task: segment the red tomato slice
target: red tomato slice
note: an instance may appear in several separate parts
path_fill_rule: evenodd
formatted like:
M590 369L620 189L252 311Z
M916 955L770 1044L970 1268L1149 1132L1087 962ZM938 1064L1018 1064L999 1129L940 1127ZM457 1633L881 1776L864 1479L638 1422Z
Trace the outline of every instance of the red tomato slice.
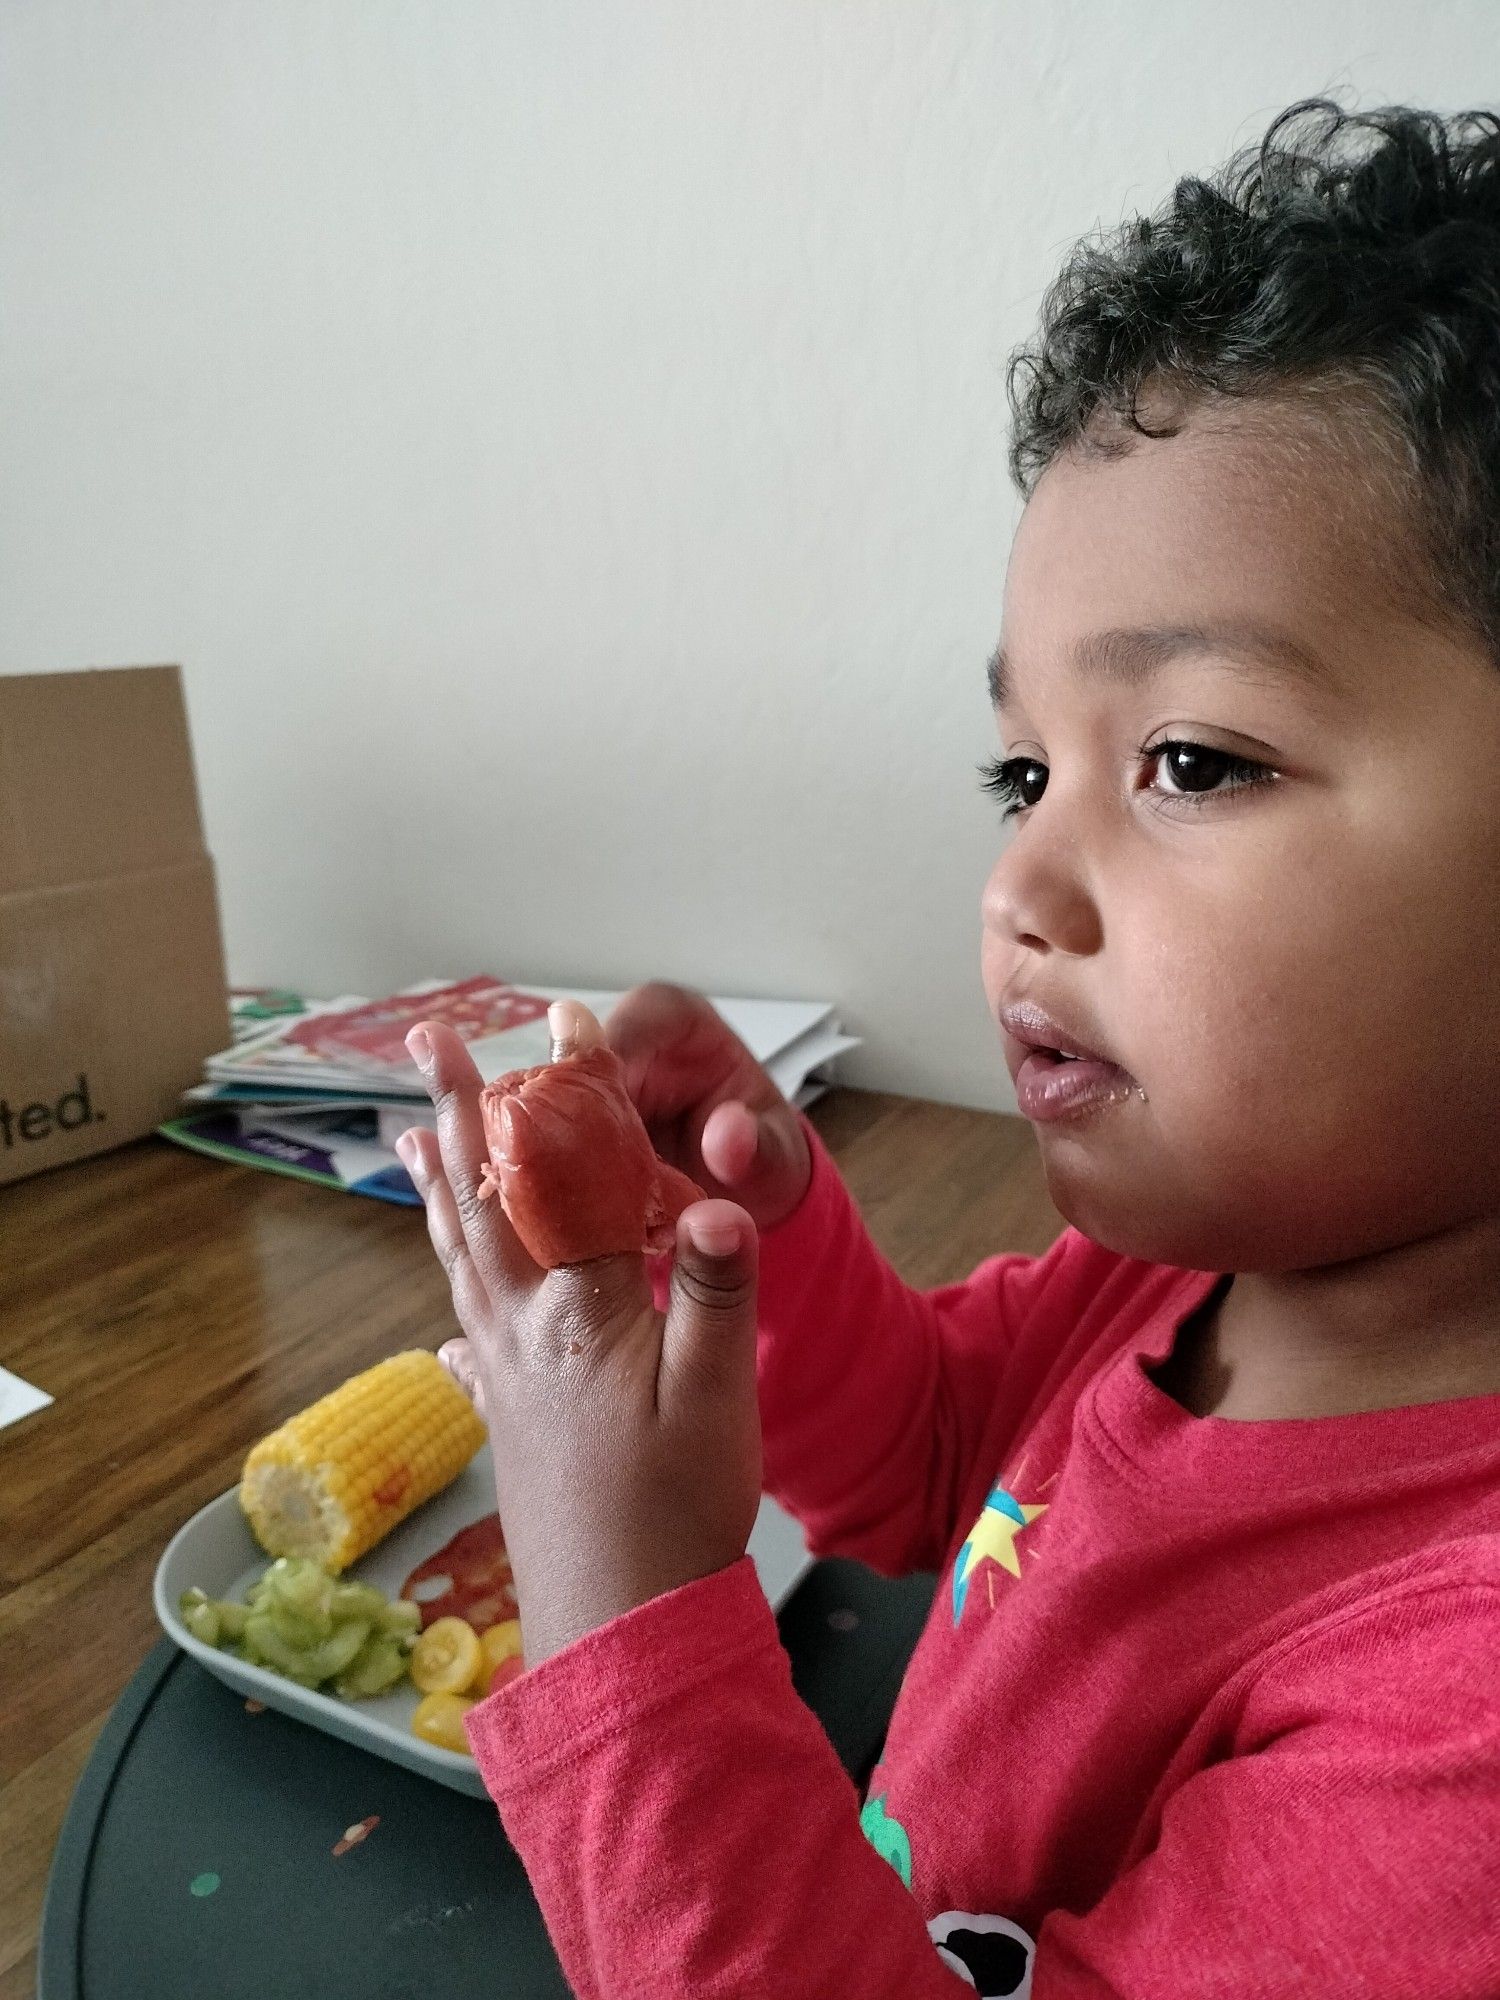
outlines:
M493 1694L526 1671L524 1660L519 1656L511 1656L499 1662L490 1678L488 1685L488 1693Z
M442 1616L463 1618L478 1631L516 1616L518 1608L512 1573L498 1515L490 1515L464 1528L413 1570L401 1587L400 1596L419 1605L424 1630Z

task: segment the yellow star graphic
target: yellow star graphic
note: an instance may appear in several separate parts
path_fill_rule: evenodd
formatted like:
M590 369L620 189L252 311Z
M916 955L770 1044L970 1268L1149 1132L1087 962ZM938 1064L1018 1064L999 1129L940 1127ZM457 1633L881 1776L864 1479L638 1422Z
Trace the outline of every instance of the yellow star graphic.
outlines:
M1002 1487L998 1485L991 1490L981 1514L961 1548L955 1563L953 1580L954 1620L956 1626L961 1616L970 1578L986 1557L998 1563L1019 1580L1021 1572L1014 1540L1021 1530L1047 1511L1046 1506L1019 1503Z

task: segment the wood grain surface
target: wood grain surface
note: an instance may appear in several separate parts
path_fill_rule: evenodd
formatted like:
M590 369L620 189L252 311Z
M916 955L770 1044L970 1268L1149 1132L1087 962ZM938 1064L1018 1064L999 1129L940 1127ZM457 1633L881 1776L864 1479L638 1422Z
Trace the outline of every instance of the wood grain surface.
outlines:
M164 1543L195 1510L236 1483L246 1451L257 1438L356 1371L405 1346L438 1347L455 1329L448 1292L419 1212L204 1158L155 1137L0 1189L0 1363L53 1395L53 1405L0 1432L0 2000L32 2000L41 1904L54 1844L75 1782L116 1697L158 1637L150 1580ZM1047 1197L1030 1128L1017 1118L843 1088L825 1096L808 1114L836 1158L879 1246L908 1281L924 1289L956 1279L999 1250L1041 1251L1063 1226Z

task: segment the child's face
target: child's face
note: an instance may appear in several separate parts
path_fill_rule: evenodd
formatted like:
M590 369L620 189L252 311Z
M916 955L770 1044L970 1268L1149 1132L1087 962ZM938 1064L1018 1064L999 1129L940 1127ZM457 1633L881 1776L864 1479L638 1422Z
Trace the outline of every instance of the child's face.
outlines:
M1035 757L1047 770L1041 799L1022 812L985 888L982 969L991 1010L1023 996L1040 1004L1141 1086L1081 1114L1036 1124L1052 1200L1077 1227L1122 1253L1209 1270L1289 1270L1370 1253L1495 1211L1500 1188L1500 668L1467 635L1423 621L1398 595L1422 577L1420 554L1405 547L1399 509L1376 475L1307 419L1266 407L1189 423L1176 439L1138 440L1117 460L1066 455L1045 472L1023 514L1007 577L1003 646L1009 694L997 714L1004 756ZM1265 664L1210 635L1130 674L1079 659L1107 633L1189 630L1275 639L1320 663L1315 677ZM1271 767L1272 782L1183 794L1204 759L1142 755L1166 739L1187 740ZM1005 1036L1012 1072L1024 1052Z

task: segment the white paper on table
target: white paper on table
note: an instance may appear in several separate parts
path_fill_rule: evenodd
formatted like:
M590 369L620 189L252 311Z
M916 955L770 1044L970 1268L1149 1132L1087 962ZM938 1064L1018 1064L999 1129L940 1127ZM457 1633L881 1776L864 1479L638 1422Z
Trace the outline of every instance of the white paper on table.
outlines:
M860 1038L844 1034L831 1020L796 1041L792 1046L766 1061L767 1071L789 1102L797 1103L800 1093L811 1074L836 1057L860 1046Z
M0 1366L0 1429L5 1427L51 1404L55 1399L48 1393Z

